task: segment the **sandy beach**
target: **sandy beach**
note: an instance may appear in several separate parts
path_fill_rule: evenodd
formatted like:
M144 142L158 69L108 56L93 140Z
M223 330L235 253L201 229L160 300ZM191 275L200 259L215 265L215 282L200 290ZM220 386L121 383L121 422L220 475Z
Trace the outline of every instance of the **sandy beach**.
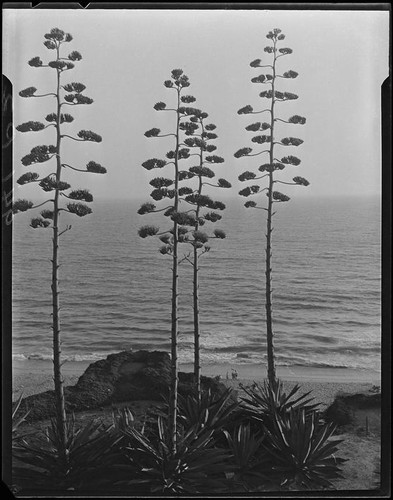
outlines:
M315 403L320 403L321 411L331 404L338 393L365 393L372 394L374 388L381 385L380 375L376 372L363 370L293 367L278 367L277 374L284 383L284 389L290 390L297 382L300 386L300 393L311 391ZM377 487L376 471L379 467L381 453L380 416L374 422L370 419L370 429L368 433L364 433L363 422L359 422L357 430L336 436L343 440L340 446L340 457L347 459L342 469L343 478L335 480L334 485L337 490L369 490ZM13 387L13 400L17 399L20 394L26 396L53 389L52 368L52 361L24 360L18 360L13 363L12 369ZM202 375L219 376L228 387L232 387L241 395L241 384L248 386L254 382L261 382L265 377L266 369L264 365L217 365L202 366ZM74 385L91 362L66 362L63 367L63 374L66 385ZM103 409L81 413L80 418L110 418ZM143 402L129 403L135 415L144 408ZM192 364L179 366L181 371L192 371ZM32 424L32 428L35 433L41 424L37 423L37 429ZM237 371L237 378L232 378L233 371Z
M298 382L303 392L311 391L316 400L325 404L330 404L338 392L359 392L368 391L374 386L380 386L380 377L378 373L367 370L356 370L337 368L286 367L278 367L277 372L280 379L284 381L285 387L291 387ZM17 399L21 393L26 396L53 389L53 366L51 360L14 360L12 367L13 389L13 400ZM236 365L222 364L202 366L202 374L208 376L220 376L222 381L236 389L240 384L249 385L255 381L260 382L265 378L266 368L263 364ZM68 361L63 365L62 372L64 377L65 385L74 385L89 365L91 361ZM178 368L182 371L192 371L192 364L183 364ZM232 379L232 370L236 370L238 378Z

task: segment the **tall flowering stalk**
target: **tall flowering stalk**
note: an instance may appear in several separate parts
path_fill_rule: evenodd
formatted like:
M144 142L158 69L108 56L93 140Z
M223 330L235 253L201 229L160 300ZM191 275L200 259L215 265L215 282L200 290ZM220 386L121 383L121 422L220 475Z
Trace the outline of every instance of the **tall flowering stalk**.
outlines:
M53 92L38 95L36 87L29 87L19 92L21 98L54 98L56 110L45 117L47 124L36 121L28 121L16 127L19 132L36 132L51 127L55 129L56 145L38 145L20 160L24 166L37 165L48 162L53 158L56 162L56 170L48 174L39 174L35 172L26 172L16 182L21 185L36 182L44 192L52 193L52 197L37 205L28 200L20 199L13 202L13 213L24 212L49 203L50 208L42 210L39 217L32 218L30 225L34 229L51 227L53 232L52 243L52 278L51 282L52 300L52 316L54 381L56 404L56 419L59 436L59 447L65 463L67 459L66 447L67 431L63 378L61 372L61 335L58 274L59 266L59 241L61 236L72 228L67 224L64 229L60 228L60 212L66 212L82 217L91 213L92 209L83 202L91 202L94 198L87 189L70 190L70 184L62 179L63 169L68 168L82 172L105 173L106 169L94 161L87 163L86 168L80 169L63 162L61 148L63 139L67 138L75 141L100 143L102 139L98 134L87 130L80 130L75 137L64 132L65 127L75 119L65 111L65 107L92 104L93 100L83 94L85 87L82 83L74 82L63 84L63 75L73 69L76 62L82 59L80 52L72 51L66 56L61 54L62 45L72 41L72 35L54 27L50 32L44 35L44 45L49 50L54 51L55 58L44 65L40 57L33 57L28 64L33 68L48 68L55 72L55 87ZM69 200L65 207L60 206L61 197Z
M273 204L286 202L291 199L286 195L275 189L276 184L299 185L308 186L309 182L301 176L294 176L291 183L278 179L276 174L288 166L295 167L301 163L300 159L291 155L276 158L276 149L301 146L303 140L291 136L276 140L274 135L279 122L294 125L303 125L307 121L303 116L293 115L286 120L276 117L276 104L295 100L299 97L293 93L277 90L277 86L281 80L294 79L299 74L291 69L279 75L277 68L277 59L292 54L292 49L285 47L279 48L280 43L286 38L279 28L272 30L266 36L272 43L263 49L271 57L270 64L262 64L261 58L251 62L250 66L254 68L268 68L269 73L263 74L252 78L250 82L269 87L258 94L261 98L267 99L270 103L266 109L255 111L251 105L247 105L239 110L237 114L260 114L267 113L269 117L267 122L256 122L247 126L246 130L252 132L265 132L264 134L256 135L250 139L255 144L266 145L264 150L253 152L252 148L246 147L239 150L233 155L237 158L252 157L264 154L268 155L268 162L259 166L258 170L262 175L247 170L239 176L240 182L253 181L253 183L241 190L239 194L246 197L253 196L266 192L267 200L267 206L257 201L247 201L244 207L264 210L267 214L265 270L266 282L265 296L268 373L268 378L271 384L275 384L276 378L272 308L272 219L274 215ZM267 187L261 188L261 184L254 181L266 179L268 183Z
M150 202L144 203L137 212L141 215L162 212L171 222L170 226L163 230L156 226L146 225L141 227L138 233L140 237L157 236L163 244L159 250L162 254L171 256L172 260L171 354L171 380L169 410L169 428L171 443L171 452L175 454L177 447L177 404L178 382L178 318L179 244L184 241L189 230L186 226L193 226L195 219L190 213L180 211L180 197L184 191L180 186L180 182L188 177L188 172L180 169L181 161L189 158L190 150L182 144L181 136L183 135L185 121L194 110L183 105L196 101L193 96L183 95L183 90L190 85L188 78L181 69L174 69L171 74L171 79L164 82L165 87L175 92L175 106L169 109L164 102L159 102L154 105L154 109L158 111L173 113L175 117L174 133L161 134L161 130L156 128L148 130L144 135L149 138L172 137L174 142L174 149L168 152L165 159L150 158L141 165L147 170L160 169L172 165L172 173L169 178L157 177L149 182L154 188L150 196L156 201L166 200L166 206L158 209L155 204Z
M206 185L221 188L230 188L232 184L220 177L217 182L213 184L215 173L210 167L224 162L224 158L210 153L218 149L211 142L218 137L213 131L217 128L213 123L204 123L208 117L208 113L195 109L189 122L185 124L187 138L183 143L196 153L190 153L197 156L199 164L188 169L188 179L194 178L197 182L196 189L185 188L184 200L194 208L190 211L195 217L193 231L187 237L187 241L192 247L192 252L184 256L184 260L188 261L193 266L193 313L194 335L194 378L196 390L199 398L201 394L200 338L199 278L199 260L201 256L210 250L209 240L213 238L222 239L226 237L225 232L216 228L211 236L200 229L206 222L215 223L221 219L221 215L215 211L221 211L225 209L225 204L214 200L204 192Z

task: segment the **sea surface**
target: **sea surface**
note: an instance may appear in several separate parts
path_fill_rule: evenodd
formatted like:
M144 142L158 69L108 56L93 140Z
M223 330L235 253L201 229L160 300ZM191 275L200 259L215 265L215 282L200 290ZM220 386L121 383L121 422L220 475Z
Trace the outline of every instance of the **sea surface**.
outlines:
M381 212L379 198L293 199L288 203L277 204L273 235L273 315L277 364L290 366L339 367L380 370L381 327ZM61 236L60 271L62 348L64 357L70 360L95 360L125 349L170 350L171 279L171 258L158 253L160 242L155 238L140 239L136 231L143 224L157 224L166 229L169 221L161 215L137 215L140 202L98 200L92 204L94 212L83 219L62 214L63 224L72 223L72 229ZM265 211L244 209L240 199L228 199L222 220L212 226L226 231L226 240L211 240L211 250L200 259L200 287L201 357L203 365L214 363L260 363L266 361L264 287ZM17 214L14 223L13 254L13 355L15 359L47 359L51 357L51 229L34 230L28 226L31 214ZM184 260L180 267L179 359L183 364L193 360L192 288L192 267ZM188 253L184 244L181 255Z

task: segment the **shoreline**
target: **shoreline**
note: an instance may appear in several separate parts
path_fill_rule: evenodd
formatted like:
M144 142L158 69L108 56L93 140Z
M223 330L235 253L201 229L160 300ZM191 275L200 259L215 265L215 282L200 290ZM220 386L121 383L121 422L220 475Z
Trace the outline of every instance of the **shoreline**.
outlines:
M312 395L318 400L324 403L332 401L337 392L371 391L372 387L381 385L381 374L370 370L358 370L347 368L339 368L290 366L277 366L277 377L284 382L284 386L289 388L298 383L301 387L301 392L313 391ZM12 400L16 400L21 393L24 397L53 389L53 365L51 360L27 360L13 360L12 365ZM266 377L266 365L261 364L214 364L202 366L202 375L209 376L220 376L222 382L235 389L239 389L239 384L250 385L254 382L262 382ZM65 386L75 385L80 377L92 361L67 361L62 368ZM193 372L193 364L179 364L179 371ZM232 370L236 370L238 378L232 378Z

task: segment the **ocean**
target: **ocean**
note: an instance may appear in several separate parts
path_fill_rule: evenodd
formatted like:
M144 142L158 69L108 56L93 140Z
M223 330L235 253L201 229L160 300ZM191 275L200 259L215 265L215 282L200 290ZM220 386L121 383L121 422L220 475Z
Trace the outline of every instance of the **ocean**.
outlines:
M381 371L381 212L379 198L294 198L288 203L277 204L273 235L273 317L277 365L290 366L338 367ZM158 253L160 242L155 238L141 239L136 232L142 224L159 224L164 229L169 227L167 219L158 214L139 216L136 211L141 203L134 201L113 201L96 199L92 205L94 213L81 219L63 214L63 224L71 223L73 228L61 237L60 270L62 348L64 357L70 360L98 360L111 353L127 349L170 350L171 277L171 258ZM227 236L225 240L211 239L211 250L200 259L201 360L204 365L216 363L249 364L266 362L264 287L265 211L245 209L240 199L227 199L222 221L210 226L225 230ZM17 214L13 226L13 355L15 359L49 359L51 355L51 295L50 286L51 230L34 230L28 226L31 214ZM193 360L192 290L192 267L184 260L180 267L179 333L179 362L187 363ZM182 244L180 255L187 254L187 247Z

